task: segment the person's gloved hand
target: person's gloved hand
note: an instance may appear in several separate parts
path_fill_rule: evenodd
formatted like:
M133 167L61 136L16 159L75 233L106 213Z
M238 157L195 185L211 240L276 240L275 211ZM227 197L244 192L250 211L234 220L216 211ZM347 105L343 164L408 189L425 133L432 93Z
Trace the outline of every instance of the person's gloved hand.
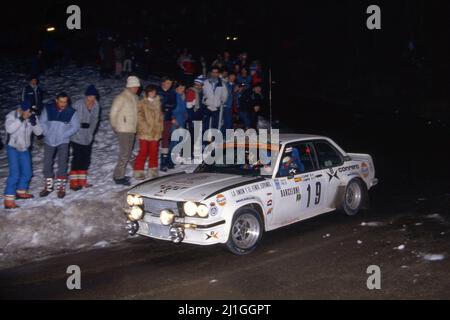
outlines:
M81 128L85 129L89 129L90 128L90 124L88 123L81 123Z
M32 126L36 126L37 122L37 120L36 113L35 115L34 113L30 116L29 121L31 125Z

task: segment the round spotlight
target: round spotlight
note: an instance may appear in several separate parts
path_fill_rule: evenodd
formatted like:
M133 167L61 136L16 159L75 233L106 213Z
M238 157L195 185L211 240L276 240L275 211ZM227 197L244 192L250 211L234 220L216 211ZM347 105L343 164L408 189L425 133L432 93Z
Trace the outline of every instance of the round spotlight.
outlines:
M183 208L186 215L192 217L196 215L197 211L197 204L191 201L189 201L184 204Z
M161 223L166 226L170 225L174 222L175 216L176 215L172 212L168 210L163 210L162 212L161 210L160 217Z
M199 205L197 209L197 212L198 216L202 218L206 218L208 215L208 211L209 213L208 207L205 205Z
M134 206L131 210L129 216L130 220L135 221L141 220L143 218L144 212L140 207Z

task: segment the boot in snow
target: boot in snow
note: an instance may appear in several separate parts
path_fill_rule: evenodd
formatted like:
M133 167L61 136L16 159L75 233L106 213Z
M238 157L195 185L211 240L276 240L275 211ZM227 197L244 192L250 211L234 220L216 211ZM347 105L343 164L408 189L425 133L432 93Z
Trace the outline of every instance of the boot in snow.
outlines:
M167 172L168 170L168 154L161 154L160 169L163 172Z
M88 171L79 171L78 174L79 172L78 178L79 176L79 184L80 188L87 188L92 187L92 185L88 183L87 177L88 175Z
M17 190L16 197L16 199L21 200L25 200L32 199L35 197L31 194L30 194L25 190Z
M40 192L40 197L47 197L52 191L53 193L53 189L54 179L52 178L47 178L45 181L45 186L44 190Z
M158 168L151 168L148 173L147 178L152 179L156 178L160 175L159 174Z
M5 196L4 203L4 208L8 210L12 209L16 209L20 207L16 205L15 198L14 196Z
M57 195L59 199L63 199L66 195L66 187L67 179L65 178L58 178L56 182Z
M82 189L81 184L80 186L79 171L71 171L70 174L70 189L74 191L78 191Z
M137 180L144 180L145 178L145 172L141 170L135 170L133 173L133 177Z

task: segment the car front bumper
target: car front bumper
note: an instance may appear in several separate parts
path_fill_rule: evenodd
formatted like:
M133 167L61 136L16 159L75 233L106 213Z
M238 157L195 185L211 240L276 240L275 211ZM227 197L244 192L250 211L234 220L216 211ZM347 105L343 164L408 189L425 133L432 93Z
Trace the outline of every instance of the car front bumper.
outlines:
M164 226L158 217L151 216L147 216L142 220L138 221L135 225L137 229L135 233L139 235L165 241L170 241L176 243L184 243L200 245L211 245L221 243L225 243L228 239L228 234L225 227L226 221L222 220L207 224L197 224L176 222L168 226Z

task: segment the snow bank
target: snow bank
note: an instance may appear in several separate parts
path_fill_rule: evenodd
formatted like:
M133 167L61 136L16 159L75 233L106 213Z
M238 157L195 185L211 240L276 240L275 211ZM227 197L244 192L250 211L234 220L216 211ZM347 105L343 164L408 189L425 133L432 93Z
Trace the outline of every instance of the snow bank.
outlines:
M126 239L127 235L124 225L125 219L120 207L125 204L124 195L128 188L113 184L112 176L118 153L117 139L109 124L109 111L113 98L123 90L126 80L105 79L101 78L97 69L93 67L78 67L71 65L50 69L40 78L42 87L46 93L46 100L52 99L57 93L64 91L68 93L72 101L82 98L86 87L90 84L96 84L101 96L101 122L93 147L93 157L88 180L94 187L76 192L69 191L64 200L57 199L55 192L46 198L41 199L37 196L43 185L42 163L43 159L43 147L35 143L32 153L33 159L34 177L30 186L30 192L36 196L35 200L18 201L19 209L11 211L4 210L2 202L0 212L0 268L57 253L93 247L103 247L109 244ZM4 139L4 123L6 114L17 107L21 91L26 82L27 74L18 72L21 64L2 61L0 72L0 80L2 84L0 91L0 133ZM0 153L0 192L2 195L8 173L6 153L4 148ZM179 165L178 170L187 169ZM129 166L129 176L133 172ZM133 152L137 153L137 146ZM142 84L148 85L151 81Z

